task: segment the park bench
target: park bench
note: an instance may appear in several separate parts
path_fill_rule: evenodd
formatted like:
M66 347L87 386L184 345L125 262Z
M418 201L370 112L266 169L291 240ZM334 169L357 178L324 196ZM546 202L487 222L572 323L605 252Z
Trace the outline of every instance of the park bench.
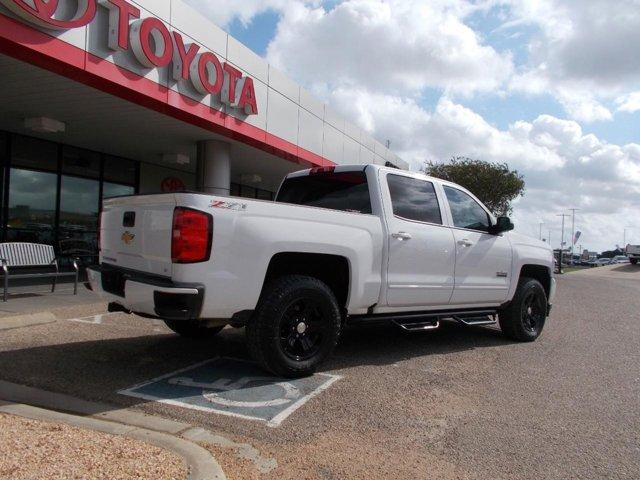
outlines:
M53 246L49 245L30 243L0 243L0 260L2 267L4 286L3 302L7 302L9 279L52 278L52 292L55 292L56 282L57 278L62 277L75 277L74 290L74 295L77 295L77 288L79 273L79 264L77 259L73 259L74 272L60 272L58 259L55 255ZM34 269L43 267L54 268L56 271L46 272L33 272ZM25 273L30 270L30 273Z

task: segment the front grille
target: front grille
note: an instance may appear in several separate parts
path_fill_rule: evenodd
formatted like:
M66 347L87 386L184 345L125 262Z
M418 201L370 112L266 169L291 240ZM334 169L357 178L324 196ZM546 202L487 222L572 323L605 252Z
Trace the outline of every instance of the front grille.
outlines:
M102 286L103 290L109 293L117 296L124 297L125 295L125 283L126 279L124 274L120 271L116 270L102 270Z

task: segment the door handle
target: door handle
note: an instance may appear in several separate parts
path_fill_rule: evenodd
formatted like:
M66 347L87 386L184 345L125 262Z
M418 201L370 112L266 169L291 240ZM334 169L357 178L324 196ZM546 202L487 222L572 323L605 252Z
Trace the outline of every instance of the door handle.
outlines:
M457 242L459 245L467 247L470 247L474 244L468 239L464 239Z
M398 233L393 233L392 236L393 238L401 240L409 240L413 237L408 233L404 232L396 232Z

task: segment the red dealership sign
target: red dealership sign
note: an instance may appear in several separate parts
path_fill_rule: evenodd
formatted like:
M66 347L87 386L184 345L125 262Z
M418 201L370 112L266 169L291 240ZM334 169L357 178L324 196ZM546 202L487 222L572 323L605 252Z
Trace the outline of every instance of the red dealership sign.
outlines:
M222 63L213 52L202 50L200 46L194 43L186 44L181 34L170 30L166 24L156 17L140 18L140 9L126 0L0 0L1 4L23 19L39 27L56 30L66 30L86 26L95 19L98 4L109 10L109 36L107 40L109 48L115 51L130 49L140 64L148 68L160 68L172 64L173 77L175 81L189 81L197 92L204 96L210 94L230 107L238 109L248 115L255 115L259 112L252 78L243 76L241 71L228 63ZM62 12L67 14L62 18L58 15Z
M182 180L176 177L167 177L162 180L161 185L161 191L165 193L182 192L186 190L186 186Z

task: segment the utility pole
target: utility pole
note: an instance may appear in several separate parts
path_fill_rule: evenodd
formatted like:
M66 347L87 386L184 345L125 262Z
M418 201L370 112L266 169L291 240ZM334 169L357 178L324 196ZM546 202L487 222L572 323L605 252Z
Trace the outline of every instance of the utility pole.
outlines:
M571 265L574 265L574 252L575 232L575 212L581 209L573 208L569 210L573 211L572 212L572 228L571 249Z
M558 216L562 217L561 243L560 247L559 264L559 273L561 274L563 273L562 266L564 243L565 243L564 238L565 218L571 216L568 214L563 214L565 213L561 214L557 214L556 216Z
M539 225L539 239L542 240L542 227L544 224L544 222L540 222Z

